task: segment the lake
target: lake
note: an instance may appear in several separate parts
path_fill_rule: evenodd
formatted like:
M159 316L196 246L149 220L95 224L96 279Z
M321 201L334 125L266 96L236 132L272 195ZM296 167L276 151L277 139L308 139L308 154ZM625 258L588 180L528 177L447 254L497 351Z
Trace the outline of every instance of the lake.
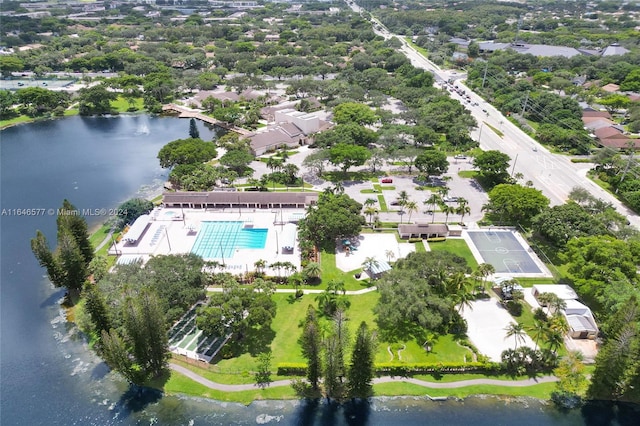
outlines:
M149 196L160 192L168 172L160 168L156 156L159 149L170 140L188 137L189 120L141 116L103 118L73 117L18 126L0 131L0 208L6 211L0 223L0 425L187 425L270 424L293 425L391 425L460 424L493 425L558 425L607 424L615 415L620 417L620 424L634 424L638 414L610 410L608 406L563 413L539 401L526 399L470 398L463 401L430 401L425 398L376 398L369 404L341 407L330 404L293 401L256 402L248 406L188 397L165 397L154 391L131 392L125 382L115 375L88 348L83 337L72 324L67 323L58 303L65 293L49 284L31 252L29 241L40 228L50 241L55 241L55 217L45 213L49 209L57 209L66 197L79 209L112 208L133 196ZM11 213L17 209L43 209L44 213L33 216L18 216ZM201 137L209 141L216 134L198 122ZM106 218L88 217L89 226L100 225Z

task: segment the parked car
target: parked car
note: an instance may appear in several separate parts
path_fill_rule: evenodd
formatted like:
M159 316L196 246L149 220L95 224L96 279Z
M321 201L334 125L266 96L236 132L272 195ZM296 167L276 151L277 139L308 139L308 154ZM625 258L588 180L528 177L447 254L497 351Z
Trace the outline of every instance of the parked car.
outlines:
M457 154L459 155L455 155L454 158L457 159L461 159L463 160L467 158L466 156L462 154Z
M381 178L381 183L393 183L393 179L391 178L383 178L382 180Z
M456 202L458 201L458 197L451 196L447 196L442 199L446 202Z

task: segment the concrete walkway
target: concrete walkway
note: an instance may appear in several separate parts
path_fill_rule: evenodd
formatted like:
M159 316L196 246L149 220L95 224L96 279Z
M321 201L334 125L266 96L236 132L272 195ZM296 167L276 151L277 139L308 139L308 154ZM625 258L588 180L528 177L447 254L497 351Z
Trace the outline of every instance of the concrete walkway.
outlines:
M465 380L453 382L430 382L413 378L401 377L386 377L374 378L373 383L405 382L433 389L443 389L458 388L477 385L492 385L510 387L525 387L543 383L558 382L557 376L543 376L539 378L534 378L515 381L509 381L485 378L479 379ZM257 384L246 384L230 385L213 382L181 366L170 363L169 365L171 369L211 389L227 392L234 392L252 390L257 388ZM280 380L270 383L270 387L286 386L291 384L292 380Z
M356 295L360 295L372 292L377 290L377 287L373 286L359 290L353 291L345 291L344 295L349 295L351 296ZM326 290L314 289L302 289L303 294L319 294L324 292ZM295 294L296 290L294 289L276 289L274 293L282 293ZM207 287L207 292L223 292L225 288L219 287Z

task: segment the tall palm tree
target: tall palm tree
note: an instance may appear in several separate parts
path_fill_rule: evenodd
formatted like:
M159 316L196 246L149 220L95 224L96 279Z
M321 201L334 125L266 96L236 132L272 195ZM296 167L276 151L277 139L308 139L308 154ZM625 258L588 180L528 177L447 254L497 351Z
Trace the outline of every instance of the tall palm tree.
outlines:
M564 339L562 333L551 328L548 328L546 333L545 338L550 350L556 355L558 349L564 344Z
M283 262L278 261L276 262L272 263L268 266L272 269L276 269L278 273L278 278L282 277L281 276L281 269L284 267Z
M458 201L458 206L456 210L456 213L461 215L460 222L463 223L463 219L465 215L470 214L470 208L468 204L468 200L467 200L463 198L459 198Z
M443 207L443 211L445 214L445 224L449 223L448 222L448 218L450 214L455 213L455 207L447 205L444 205Z
M263 259L260 259L255 262L254 261L254 266L257 272L261 274L263 274L265 269L267 265L267 261Z
M441 197L437 194L433 193L432 194L428 199L424 201L424 204L430 204L432 207L431 212L432 210L432 224L435 220L435 208L437 203L438 205L441 201Z
M379 264L375 257L366 257L362 264L363 269L366 270L371 271L371 269L375 266Z
M388 262L392 262L390 261L395 258L395 253L393 252L394 251L389 249L385 251L385 256L387 257L388 261Z
M518 342L525 343L525 339L526 333L522 324L511 322L505 329L507 332L505 338L514 337L515 343L515 348L517 350Z
M363 213L368 216L369 216L369 223L371 226L372 222L372 216L378 213L378 210L375 208L371 206L368 206L364 208Z
M402 212L404 211L404 207L409 200L409 196L407 192L404 190L398 194L397 200Z
M406 202L405 206L409 214L408 222L411 222L411 219L412 213L418 211L418 206L416 202L410 200Z
M334 183L333 190L335 194L339 195L344 194L345 190L344 185L342 181L338 181Z
M534 350L537 350L538 346L539 339L545 337L548 331L548 326L546 322L538 320L534 320L534 325L528 329L533 333L534 343L535 341L535 346Z
M491 275L495 273L495 267L492 265L487 263L483 263L479 265L478 266L477 271L480 275L482 278L482 283L483 291L485 291L486 293L487 278Z

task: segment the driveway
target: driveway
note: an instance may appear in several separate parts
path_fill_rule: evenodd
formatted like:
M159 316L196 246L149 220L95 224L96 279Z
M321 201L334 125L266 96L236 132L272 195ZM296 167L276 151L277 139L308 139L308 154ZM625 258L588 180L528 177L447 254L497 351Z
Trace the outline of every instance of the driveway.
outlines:
M510 323L516 323L509 313L502 307L497 299L493 298L485 300L480 300L472 302L472 307L465 307L462 313L463 318L467 321L468 327L467 334L470 340L482 354L487 355L491 361L500 362L502 351L509 349L515 349L516 345L514 337L506 337L507 332L506 329ZM525 336L525 341L524 345L534 348L535 344L529 336ZM518 347L523 346L520 340Z

